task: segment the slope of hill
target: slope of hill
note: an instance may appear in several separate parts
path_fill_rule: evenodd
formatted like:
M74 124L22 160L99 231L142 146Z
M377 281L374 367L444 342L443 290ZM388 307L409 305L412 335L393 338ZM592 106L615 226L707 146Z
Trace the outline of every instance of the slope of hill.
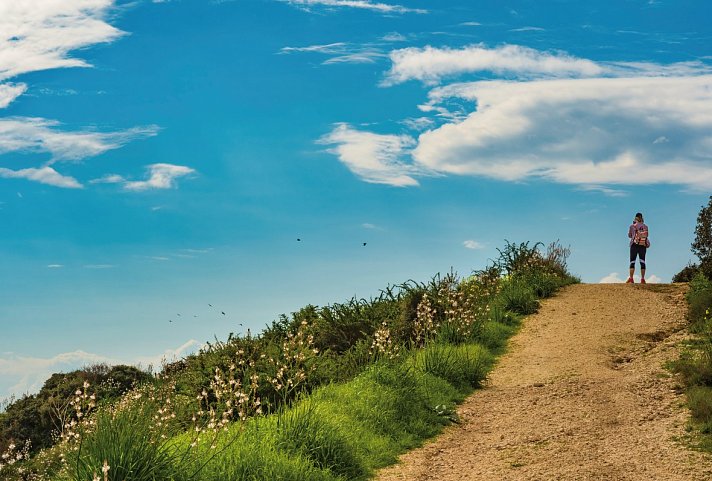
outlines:
M552 479L581 480L691 480L712 479L712 460L703 454L689 450L680 440L686 436L685 425L689 415L676 380L663 368L664 364L678 356L678 345L685 335L684 285L573 285L544 303L540 312L529 318L520 332L510 341L511 348L493 372L487 388L474 394L459 408L462 424L450 428L435 441L418 450L405 454L398 465L383 470L377 479L383 481L406 480L531 480Z

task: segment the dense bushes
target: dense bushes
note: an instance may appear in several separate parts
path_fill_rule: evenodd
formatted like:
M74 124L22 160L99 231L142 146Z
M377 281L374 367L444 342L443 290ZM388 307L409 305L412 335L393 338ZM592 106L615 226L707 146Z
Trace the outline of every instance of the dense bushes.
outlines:
M549 296L559 287L577 281L566 272L568 250L555 243L544 253L539 245L507 243L496 263L462 280L453 272L422 283L411 281L384 289L375 299L355 299L322 307L308 306L288 316L281 316L259 335L235 336L208 344L201 352L169 365L149 383L131 390L120 401L98 407L88 393L97 386L85 380L74 394L74 422L63 431L60 444L23 464L23 468L55 481L92 479L108 466L107 479L125 481L165 479L181 480L268 479L365 479L373 469L393 462L399 453L422 442L454 418L453 405L482 383L506 340L515 331L520 315L535 312L540 298ZM6 466L4 475L18 474Z
M688 306L688 317L690 324L690 331L697 334L687 350L682 353L680 359L673 363L673 369L680 374L684 383L687 387L687 399L693 418L703 434L707 435L702 444L712 451L712 301L712 282L700 272L690 283L690 289L687 294Z
M37 394L23 397L9 404L0 418L0 452L4 451L11 442L30 441L32 452L47 447L54 443L53 434L61 431L64 424L72 420L72 411L70 403L75 393L86 381L93 386L93 393L97 402L108 402L117 399L136 385L153 379L149 374L131 366L119 365L111 367L103 363L68 373L56 373L49 378Z

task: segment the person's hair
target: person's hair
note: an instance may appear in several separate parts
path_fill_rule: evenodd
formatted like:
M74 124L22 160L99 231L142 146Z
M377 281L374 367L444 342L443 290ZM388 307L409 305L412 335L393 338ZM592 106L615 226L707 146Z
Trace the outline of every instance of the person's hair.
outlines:
M635 217L636 219L640 219L640 222L644 222L643 216L642 213L638 212L639 213L636 213Z

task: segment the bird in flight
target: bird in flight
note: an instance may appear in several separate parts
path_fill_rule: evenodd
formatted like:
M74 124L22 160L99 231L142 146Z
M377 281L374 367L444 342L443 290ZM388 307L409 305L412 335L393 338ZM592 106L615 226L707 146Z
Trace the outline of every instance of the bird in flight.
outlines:
M363 246L366 246L368 244L365 242L363 242Z
M297 238L297 241L300 242L301 240L301 238Z
M224 311L221 311L222 315L226 315Z

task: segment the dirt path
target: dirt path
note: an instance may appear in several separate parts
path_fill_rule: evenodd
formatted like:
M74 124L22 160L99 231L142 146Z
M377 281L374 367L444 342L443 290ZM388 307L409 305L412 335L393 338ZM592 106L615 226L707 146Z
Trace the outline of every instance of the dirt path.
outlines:
M683 337L685 307L682 286L576 285L565 289L554 298L545 302L538 314L528 318L522 329L510 342L510 349L493 372L486 388L473 394L459 409L462 423L451 427L432 443L402 456L400 463L379 473L379 481L454 480L588 480L693 481L712 480L712 458L690 450L675 440L684 436L688 413L682 405L684 398L675 389L676 383L662 367L664 361L676 358L678 343Z

